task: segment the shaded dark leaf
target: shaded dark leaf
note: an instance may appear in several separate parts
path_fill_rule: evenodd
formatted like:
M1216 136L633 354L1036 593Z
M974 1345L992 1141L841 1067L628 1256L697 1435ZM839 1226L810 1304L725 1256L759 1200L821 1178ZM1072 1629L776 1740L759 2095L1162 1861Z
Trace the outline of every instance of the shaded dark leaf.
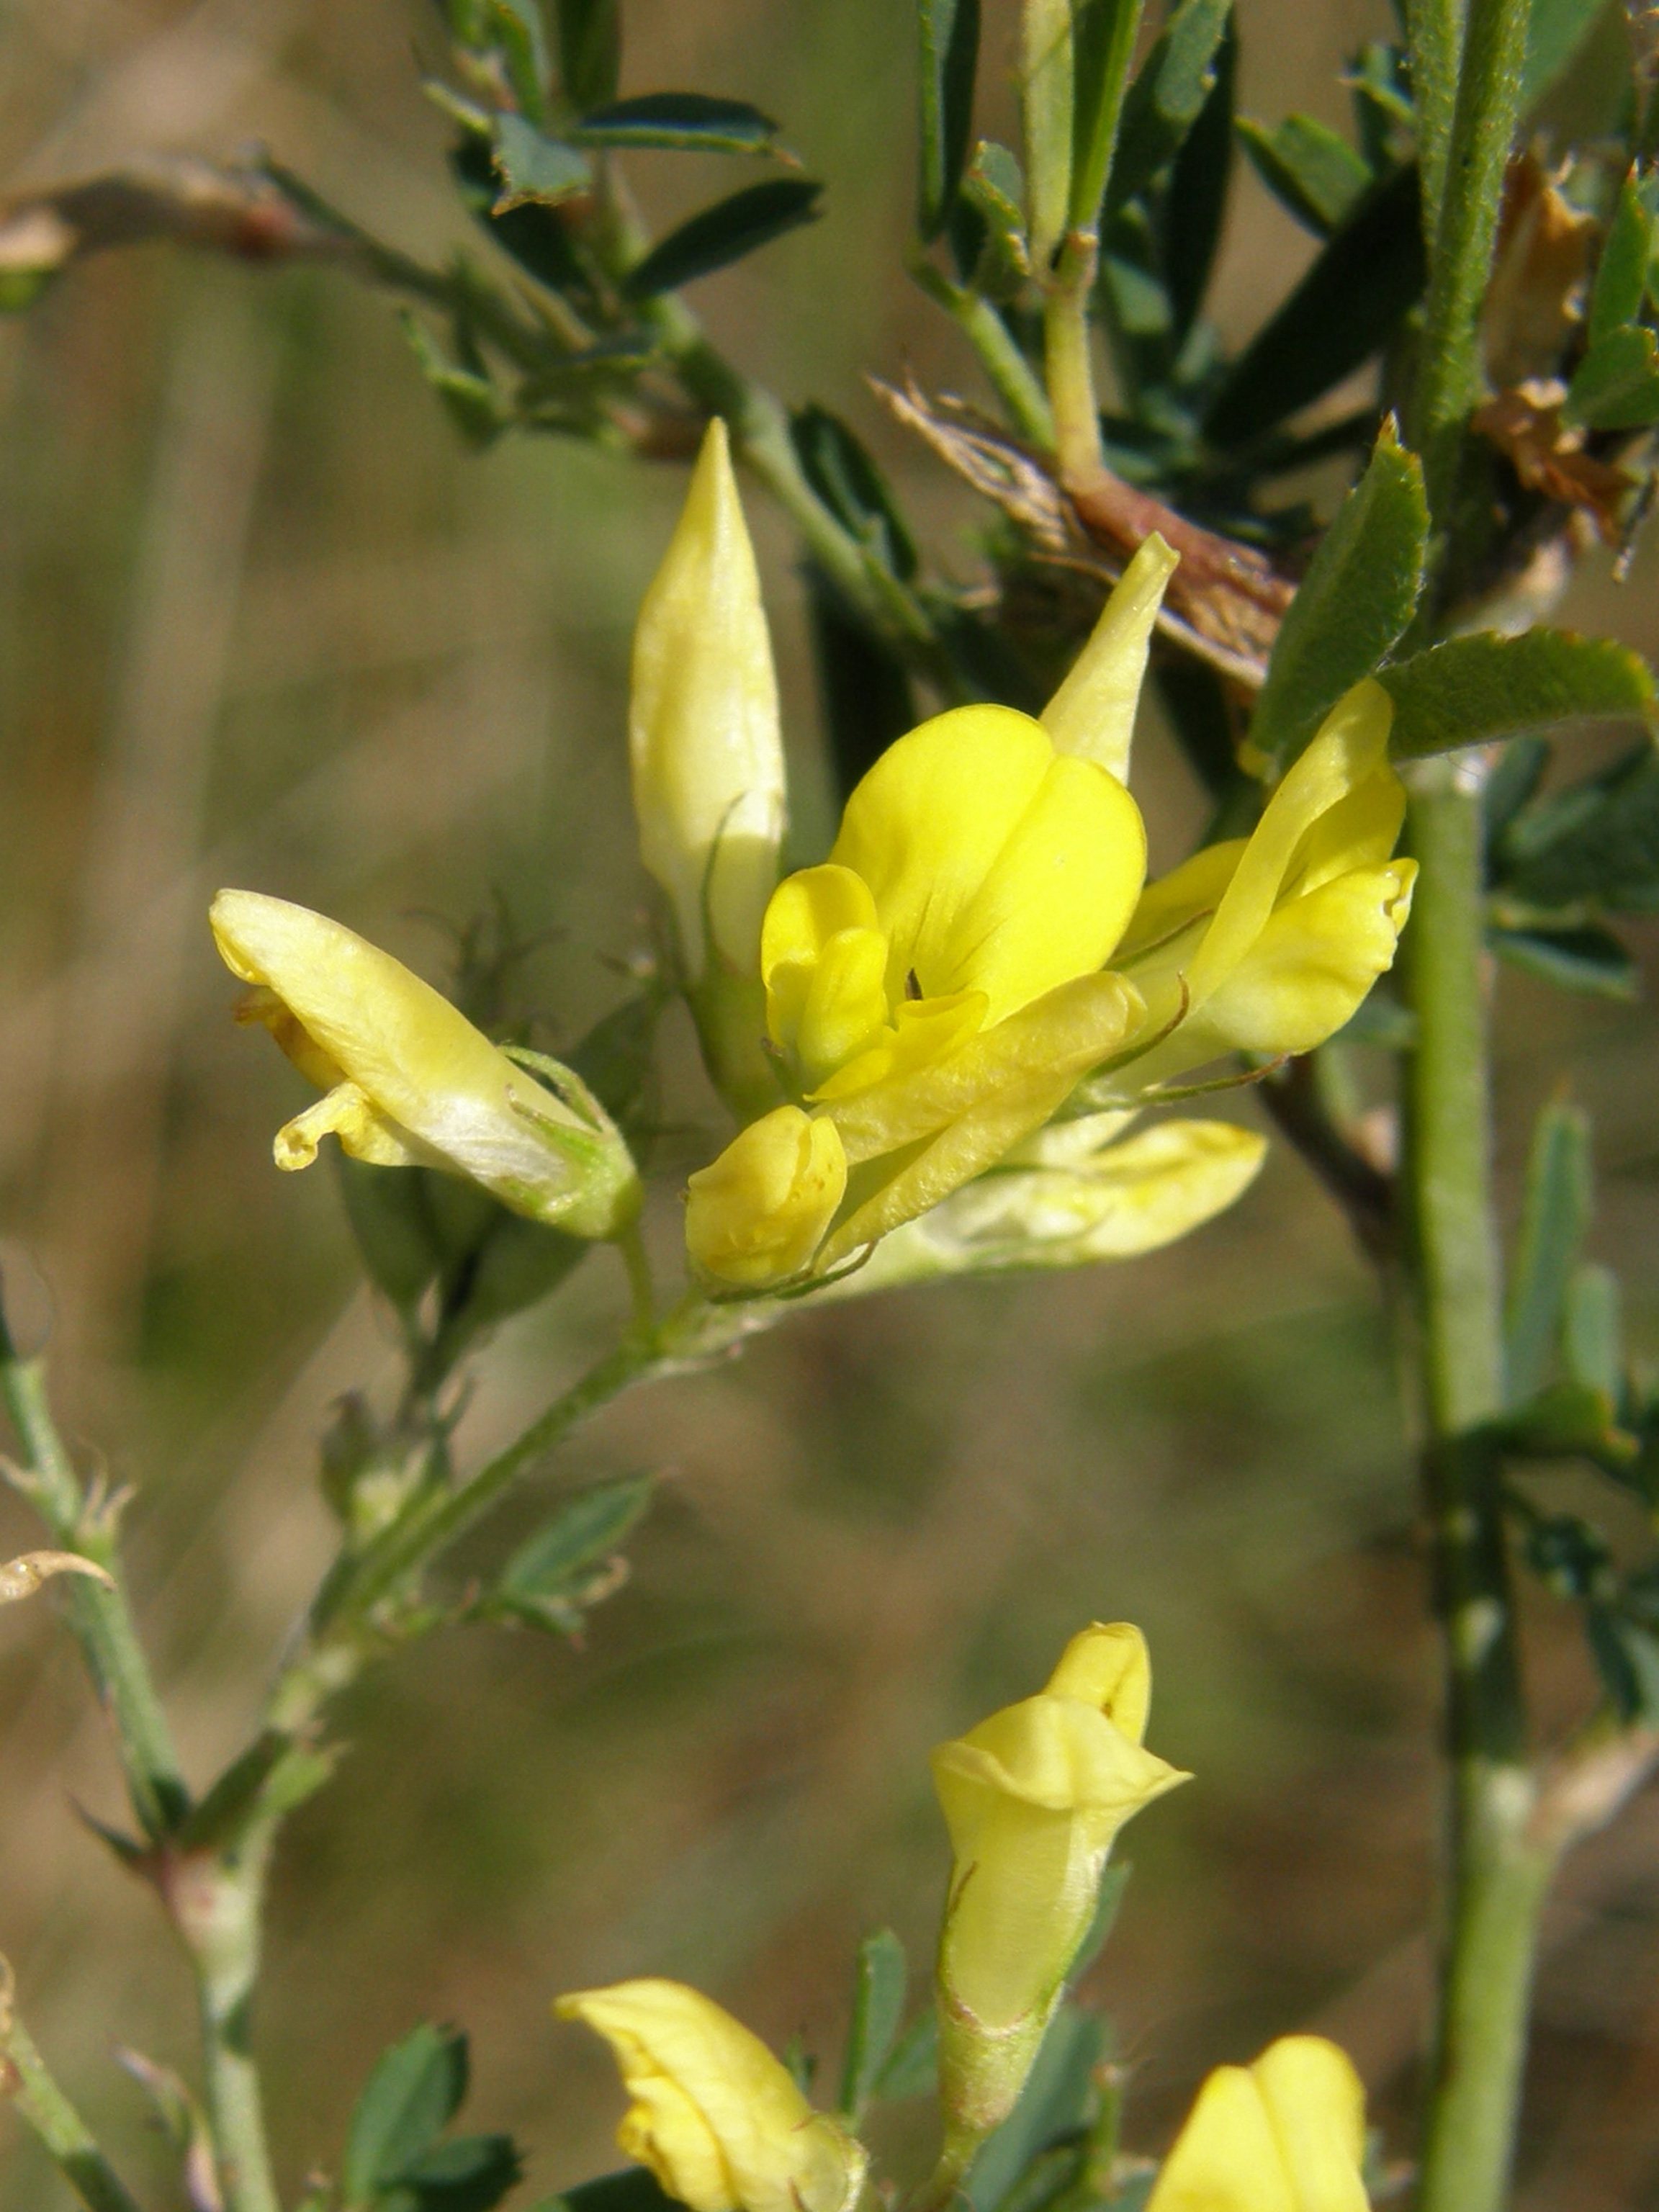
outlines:
M734 263L786 233L817 218L822 185L807 179L776 179L745 188L693 216L656 246L627 276L623 289L629 298L638 301L670 291Z
M902 2015L908 1978L908 1964L903 1946L890 1930L879 1930L859 1946L854 1997L837 2108L855 2124L873 2094L892 2051Z
M1572 377L1562 411L1564 422L1592 429L1612 430L1644 427L1659 420L1659 338L1644 325L1628 324L1612 329L1593 342Z
M1558 1339L1567 1285L1593 1214L1590 1123L1582 1109L1553 1100L1537 1116L1528 1163L1521 1224L1508 1294L1505 1318L1505 1369L1508 1395L1513 1404L1532 1398L1544 1385Z
M1632 954L1612 932L1594 925L1560 927L1498 926L1487 933L1492 949L1510 963L1562 989L1628 1002L1640 995L1640 969Z
M838 793L843 802L862 776L892 742L915 726L918 716L910 678L903 661L887 642L848 611L843 595L816 566L809 563L806 575L813 652Z
M918 224L923 241L931 241L943 231L954 206L970 139L980 30L980 0L917 0L921 47L921 156Z
M1181 0L1131 85L1125 99L1116 150L1107 185L1105 206L1110 213L1139 194L1174 158L1206 104L1215 82L1218 52L1231 15L1231 0Z
M1205 434L1223 447L1245 444L1317 399L1381 350L1422 293L1425 276L1418 173L1413 164L1398 169L1358 203L1289 296L1232 366L1205 416Z
M930 2003L898 2038L887 2061L879 2072L871 2091L872 2101L902 2102L934 2093L938 2079L938 2021L936 2009Z
M1328 237L1352 210L1374 180L1369 165L1336 133L1312 117L1293 112L1272 130L1243 118L1236 127L1252 164L1266 186L1292 216L1321 237Z
M556 0L561 82L568 99L580 111L594 108L615 99L620 76L622 32L620 0Z
M752 154L772 151L781 126L750 103L693 93L670 92L637 96L586 112L568 134L574 143L599 148L647 148Z
M412 2163L375 2201L375 2212L491 2212L517 2185L523 2173L523 2160L511 2138L502 2134L461 2137L439 2145Z
M1603 245L1591 293L1586 327L1591 349L1620 326L1633 324L1640 311L1646 289L1653 245L1653 223L1638 184L1634 171L1623 182Z
M561 2194L544 2199L532 2212L684 2212L664 2191L647 2168L632 2166L576 2185Z
M848 531L867 546L892 574L907 581L916 574L919 562L915 542L898 510L896 500L878 466L855 434L838 417L814 402L791 416L791 437L802 467L816 493Z
M1613 912L1659 913L1659 757L1651 743L1643 742L1601 774L1534 803L1516 817L1501 841L1494 872L1505 897L1546 911L1584 905Z
M1162 263L1172 313L1172 343L1179 350L1195 321L1207 290L1224 218L1234 150L1234 114L1238 46L1234 18L1230 12L1216 52L1213 84L1176 156L1158 219Z

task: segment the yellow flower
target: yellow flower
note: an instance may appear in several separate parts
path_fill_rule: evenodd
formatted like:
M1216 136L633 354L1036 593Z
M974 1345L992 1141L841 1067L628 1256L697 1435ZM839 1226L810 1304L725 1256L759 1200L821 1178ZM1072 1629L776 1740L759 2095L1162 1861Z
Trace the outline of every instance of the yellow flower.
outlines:
M1235 1202L1254 1179L1266 1158L1266 1139L1255 1132L1226 1122L1172 1119L1126 1138L1120 1132L1133 1114L1109 1113L1050 1125L1019 1146L1002 1163L884 1240L867 1267L844 1279L841 1294L854 1295L947 1274L1062 1267L1139 1256L1188 1234Z
M1158 2175L1146 2212L1366 2212L1368 2200L1361 2173L1364 2137L1364 2092L1351 2062L1335 2045L1316 2037L1295 2036L1277 2040L1249 2067L1224 2066L1210 2075Z
M759 1048L763 1027L759 978L760 919L777 879L786 811L786 784L775 678L756 564L732 471L725 423L711 422L674 537L642 604L634 638L629 723L633 795L644 866L666 894L676 927L678 955L712 1076L737 1107L778 1096Z
M321 1137L332 1133L350 1156L377 1165L436 1167L480 1183L512 1210L582 1237L611 1237L632 1223L641 1202L638 1178L623 1140L592 1096L568 1070L557 1071L557 1093L526 1074L437 992L387 954L330 919L282 900L241 890L221 890L210 915L219 951L234 974L252 987L238 1018L264 1024L300 1071L327 1095L277 1133L274 1151L278 1167L296 1170L313 1162Z
M1386 757L1393 705L1381 685L1367 678L1346 695L1274 793L1251 837L1210 846L1145 891L1116 958L1148 1001L1147 1039L1176 1022L1172 1033L1119 1073L1109 1094L1127 1097L1236 1049L1270 1054L1306 1053L1344 1025L1393 958L1410 906L1416 864L1391 858L1403 818L1406 795Z
M847 1182L847 1160L833 1122L785 1105L748 1127L711 1166L690 1176L687 1194L687 1238L706 1273L729 1285L763 1286L797 1273L809 1263L843 1197Z
M1115 1053L1142 1018L1137 992L1103 968L1130 919L1145 874L1145 834L1138 810L1120 781L1096 762L1061 751L1038 722L1006 708L980 706L943 714L893 744L854 790L828 863L788 878L772 896L762 927L761 961L769 1042L805 1109L834 1124L849 1173L843 1210L809 1261L819 1274L957 1190L1052 1115L1082 1074ZM754 1249L753 1188L730 1177L724 1207L694 1210L688 1221L691 1256L703 1274L750 1288L765 1287L766 1277L724 1273L726 1252Z
M933 1754L933 1779L950 1832L954 1863L939 1954L940 2081L948 2132L959 2148L989 2132L1012 2110L1096 1910L1102 1873L1116 1832L1133 1814L1187 1778L1143 1747L1152 1682L1145 1639L1132 1625L1093 1625L1070 1641L1044 1691L1000 1712Z
M697 2212L850 2212L861 2187L868 2160L861 2146L830 2117L815 2112L785 2067L757 2037L713 2002L685 1985L663 1979L639 1979L561 1997L555 2008L561 2017L582 2021L611 2044L632 2102L616 2137L623 2152L647 2167L668 2195Z

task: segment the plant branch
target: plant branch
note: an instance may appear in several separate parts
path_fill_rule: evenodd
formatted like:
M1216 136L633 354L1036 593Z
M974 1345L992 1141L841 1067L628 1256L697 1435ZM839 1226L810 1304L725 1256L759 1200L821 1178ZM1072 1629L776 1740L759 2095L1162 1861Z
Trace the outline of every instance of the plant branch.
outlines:
M9 2103L36 2137L90 2212L139 2212L137 2203L114 2171L73 2105L58 2085L15 2009L10 1968L0 1959L0 2102Z
M197 1990L209 2121L226 2212L282 2212L265 2135L262 2086L251 2039L253 2002L260 1968L265 1875L275 1823L270 1823L235 1851L182 1855L170 1863L162 1882L172 1919L190 1956Z
M1104 464L1094 377L1090 307L1098 258L1097 242L1091 234L1074 230L1062 241L1044 305L1045 367L1060 476L1068 483L1085 483L1100 473Z
M0 1391L23 1455L23 1465L11 1473L14 1484L30 1499L57 1545L94 1560L114 1577L112 1587L78 1575L64 1592L64 1607L100 1704L111 1718L132 1809L144 1833L153 1840L167 1836L181 1819L190 1802L167 1724L118 1577L115 1504L83 1487L51 1413L43 1360L20 1356L0 1310Z
M1046 392L993 303L969 287L957 284L919 252L912 256L908 269L917 284L957 323L975 350L1014 428L1021 437L1046 453L1054 453L1055 443L1054 419Z

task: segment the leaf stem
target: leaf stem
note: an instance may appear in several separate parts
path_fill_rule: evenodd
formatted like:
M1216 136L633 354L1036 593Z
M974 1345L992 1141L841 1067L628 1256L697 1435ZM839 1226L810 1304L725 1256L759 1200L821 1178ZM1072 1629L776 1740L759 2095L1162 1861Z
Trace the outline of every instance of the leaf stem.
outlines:
M74 2106L55 2081L13 2006L9 1971L0 1960L0 2103L9 2103L36 2137L90 2212L139 2212L137 2203L114 2171Z
M1073 230L1062 242L1044 306L1045 371L1060 473L1066 483L1085 483L1100 473L1104 465L1093 368L1090 305L1098 260L1097 241L1091 234Z
M956 283L919 252L909 260L910 273L921 288L956 321L974 349L1012 425L1022 437L1044 453L1053 453L1055 444L1054 418L1046 392L994 304L972 289Z

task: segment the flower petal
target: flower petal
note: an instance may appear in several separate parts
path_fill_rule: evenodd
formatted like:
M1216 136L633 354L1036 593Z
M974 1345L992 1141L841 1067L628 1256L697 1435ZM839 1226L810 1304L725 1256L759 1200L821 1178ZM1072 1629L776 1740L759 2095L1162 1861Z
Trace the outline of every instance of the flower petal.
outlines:
M704 1276L736 1287L760 1288L787 1280L809 1265L845 1194L848 1164L835 1123L785 1105L744 1129L710 1166L690 1176L687 1195L686 1237L690 1258Z
M1293 2183L1298 2212L1365 2212L1367 2199L1362 2177L1365 2134L1364 2087L1348 2056L1332 2042L1315 2036L1291 2036L1279 2039L1254 2062L1250 2069L1263 2099Z
M1094 761L1121 781L1127 781L1136 711L1144 680L1152 634L1165 590L1180 557L1156 532L1144 541L1112 592L1081 654L1039 719L1060 752Z
M1410 908L1416 864L1402 860L1340 875L1274 910L1251 950L1204 1005L1200 1026L1216 1041L1211 1048L1296 1054L1310 1050L1346 1024L1376 981L1391 965Z

